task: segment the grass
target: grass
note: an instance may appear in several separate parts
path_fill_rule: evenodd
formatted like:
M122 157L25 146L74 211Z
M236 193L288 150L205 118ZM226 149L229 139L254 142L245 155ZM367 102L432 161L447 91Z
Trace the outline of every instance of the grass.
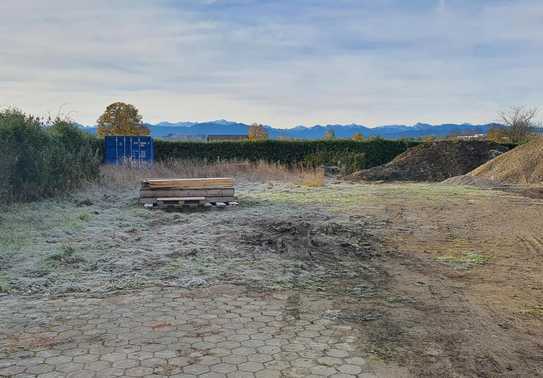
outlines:
M408 201L412 204L440 203L445 196L450 203L454 201L460 204L465 204L467 200L474 202L502 195L502 193L470 187L464 187L422 183L411 183L359 184L339 183L320 187L316 186L293 187L283 190L277 190L269 192L259 192L251 193L251 199L265 203L307 205L321 206L325 208L342 210L356 208L363 204L366 205L385 206L393 204L399 204Z
M483 265L489 261L489 257L487 257L475 252L468 252L461 255L452 255L440 256L436 258L439 262L440 261L455 265L468 265L466 266Z
M10 288L9 279L8 275L6 273L0 272L0 293L4 293L9 292Z
M92 215L87 212L82 212L84 213L80 213L78 217L80 221L85 222L86 222L90 221L92 217L90 216Z
M521 311L522 314L537 318L543 318L543 305L537 305L535 306L531 306Z
M320 169L313 169L300 166L290 167L276 163L261 161L257 162L241 161L224 161L208 162L200 160L169 160L171 161L156 162L150 167L139 167L126 164L119 166L106 165L101 167L102 179L101 185L117 188L121 187L138 187L142 180L148 178L170 178L174 177L183 178L208 177L233 177L236 181L259 182L266 182L277 181L306 184L310 186L322 186L324 182L324 171Z
M75 253L76 251L74 247L68 244L63 244L60 250L46 258L48 265L52 265L53 267L59 265L73 265L78 264L85 261L82 257L76 255Z
M320 169L321 170L314 170L307 172L302 172L301 185L308 187L323 187L325 184L325 179L324 170Z

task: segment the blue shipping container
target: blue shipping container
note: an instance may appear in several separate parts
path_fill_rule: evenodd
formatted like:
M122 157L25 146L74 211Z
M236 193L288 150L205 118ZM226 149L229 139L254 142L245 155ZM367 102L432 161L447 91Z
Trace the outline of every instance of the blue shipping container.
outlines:
M148 164L152 163L154 159L154 150L153 139L148 136L105 136L105 164L119 164L125 162L135 163L139 165Z

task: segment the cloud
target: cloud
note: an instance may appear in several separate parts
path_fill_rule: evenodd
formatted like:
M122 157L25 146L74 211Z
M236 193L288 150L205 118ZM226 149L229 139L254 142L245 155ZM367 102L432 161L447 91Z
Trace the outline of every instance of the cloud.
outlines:
M493 120L497 111L514 104L540 105L543 76L539 74L543 56L542 2L520 1L417 0L413 1L319 0L278 1L264 0L167 1L97 0L92 2L59 0L6 0L0 3L0 106L16 105L29 112L54 113L63 105L78 120L91 124L109 103L118 100L133 102L139 107L147 121L172 120L202 120L226 118L248 122L258 121L285 128L299 124L357 122L371 125L400 122L480 122Z

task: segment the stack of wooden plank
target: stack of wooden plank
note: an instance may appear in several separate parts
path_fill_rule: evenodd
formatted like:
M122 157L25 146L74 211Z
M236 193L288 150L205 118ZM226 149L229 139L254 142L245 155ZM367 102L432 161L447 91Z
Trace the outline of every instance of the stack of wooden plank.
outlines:
M147 207L190 206L209 206L224 207L230 205L237 205L236 199L234 195L234 182L232 178L191 178L189 179L149 179L143 180L140 192L140 203Z

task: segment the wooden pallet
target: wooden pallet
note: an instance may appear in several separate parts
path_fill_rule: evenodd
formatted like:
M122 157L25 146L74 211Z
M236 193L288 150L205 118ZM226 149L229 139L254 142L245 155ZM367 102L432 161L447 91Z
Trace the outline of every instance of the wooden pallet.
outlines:
M190 198L184 197L186 198L159 198L153 199L149 198L144 201L139 200L146 208L150 208L189 207L197 207L201 206L206 207L213 207L222 208L230 206L236 206L240 203L230 199L236 199L234 198L219 199L217 198L203 199Z
M201 206L221 208L238 204L234 195L233 179L229 178L203 178L199 179L148 179L143 181L140 192L140 203L149 208L180 207L194 207Z

